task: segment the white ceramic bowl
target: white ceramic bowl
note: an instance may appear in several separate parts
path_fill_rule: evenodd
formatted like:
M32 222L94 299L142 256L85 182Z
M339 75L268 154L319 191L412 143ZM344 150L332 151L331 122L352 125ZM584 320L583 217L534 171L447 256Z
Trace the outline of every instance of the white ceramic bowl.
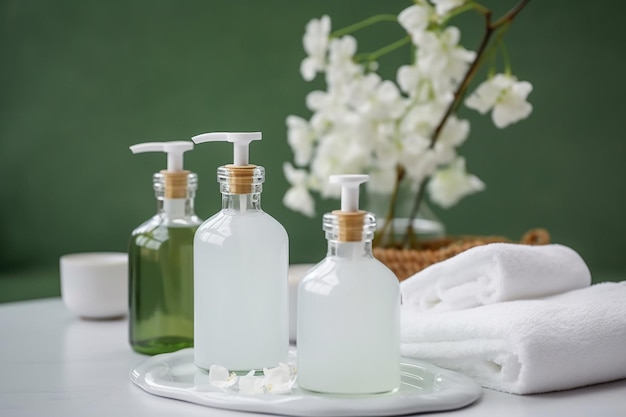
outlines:
M114 252L93 252L91 253L78 253L65 255L60 258L61 292L63 301L69 310L82 318L91 319L104 319L121 317L127 314L128 308L128 253Z

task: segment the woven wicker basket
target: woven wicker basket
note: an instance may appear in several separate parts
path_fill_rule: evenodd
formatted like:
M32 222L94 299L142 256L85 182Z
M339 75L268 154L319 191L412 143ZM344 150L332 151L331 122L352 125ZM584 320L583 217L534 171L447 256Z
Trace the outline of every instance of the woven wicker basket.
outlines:
M431 265L456 255L472 247L497 242L512 242L508 239L500 236L461 236L443 238L423 243L422 248L416 249L374 248L373 255L382 262L394 272L400 281L404 280L425 268ZM537 245L550 243L550 235L545 229L532 229L525 233L518 243L524 244Z

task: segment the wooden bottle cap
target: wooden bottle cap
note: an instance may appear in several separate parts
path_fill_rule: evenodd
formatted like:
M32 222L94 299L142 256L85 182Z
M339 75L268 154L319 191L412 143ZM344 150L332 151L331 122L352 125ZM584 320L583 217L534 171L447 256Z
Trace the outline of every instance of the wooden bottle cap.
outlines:
M247 194L251 193L252 189L253 176L256 165L248 164L250 165L240 166L230 164L225 166L229 172L229 182L230 192L233 194Z
M337 217L338 221L338 240L344 242L357 242L363 240L363 231L366 212L361 210L353 212L351 211L346 211L336 210L331 213Z
M172 199L182 199L187 198L187 192L188 176L191 172L186 170L173 172L165 170L161 170L160 173L164 176L165 182L165 198Z

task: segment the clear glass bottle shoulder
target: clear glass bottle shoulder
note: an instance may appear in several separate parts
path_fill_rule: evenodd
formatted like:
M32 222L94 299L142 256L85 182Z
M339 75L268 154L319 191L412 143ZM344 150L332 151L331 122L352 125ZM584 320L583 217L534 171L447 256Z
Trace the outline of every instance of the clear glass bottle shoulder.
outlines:
M171 218L158 214L146 220L146 221L134 229L131 235L134 236L140 234L149 234L160 228L185 227L197 227L201 225L202 221L198 216L194 215L176 218Z
M285 228L275 219L267 213L261 210L252 211L243 213L237 210L227 209L222 209L204 222L198 228L195 238L196 242L209 244L215 246L220 246L232 241L239 241L248 237L262 244L263 237L269 237L287 240L287 233Z

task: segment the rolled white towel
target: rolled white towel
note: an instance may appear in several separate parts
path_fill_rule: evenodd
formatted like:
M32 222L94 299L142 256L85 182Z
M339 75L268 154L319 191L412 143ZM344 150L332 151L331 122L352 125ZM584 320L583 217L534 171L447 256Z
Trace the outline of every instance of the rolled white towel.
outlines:
M525 394L567 389L619 379L626 378L626 281L618 283L605 283L537 300L521 300L488 305L465 310L439 313L422 313L408 306L402 306L401 352L405 356L419 358L468 375L485 387L517 394Z
M508 243L493 243L469 249L453 257L424 269L401 283L403 303L423 311L443 311L456 310L504 301L542 297L588 286L591 282L591 274L585 262L577 252L566 246L556 244L533 246Z

